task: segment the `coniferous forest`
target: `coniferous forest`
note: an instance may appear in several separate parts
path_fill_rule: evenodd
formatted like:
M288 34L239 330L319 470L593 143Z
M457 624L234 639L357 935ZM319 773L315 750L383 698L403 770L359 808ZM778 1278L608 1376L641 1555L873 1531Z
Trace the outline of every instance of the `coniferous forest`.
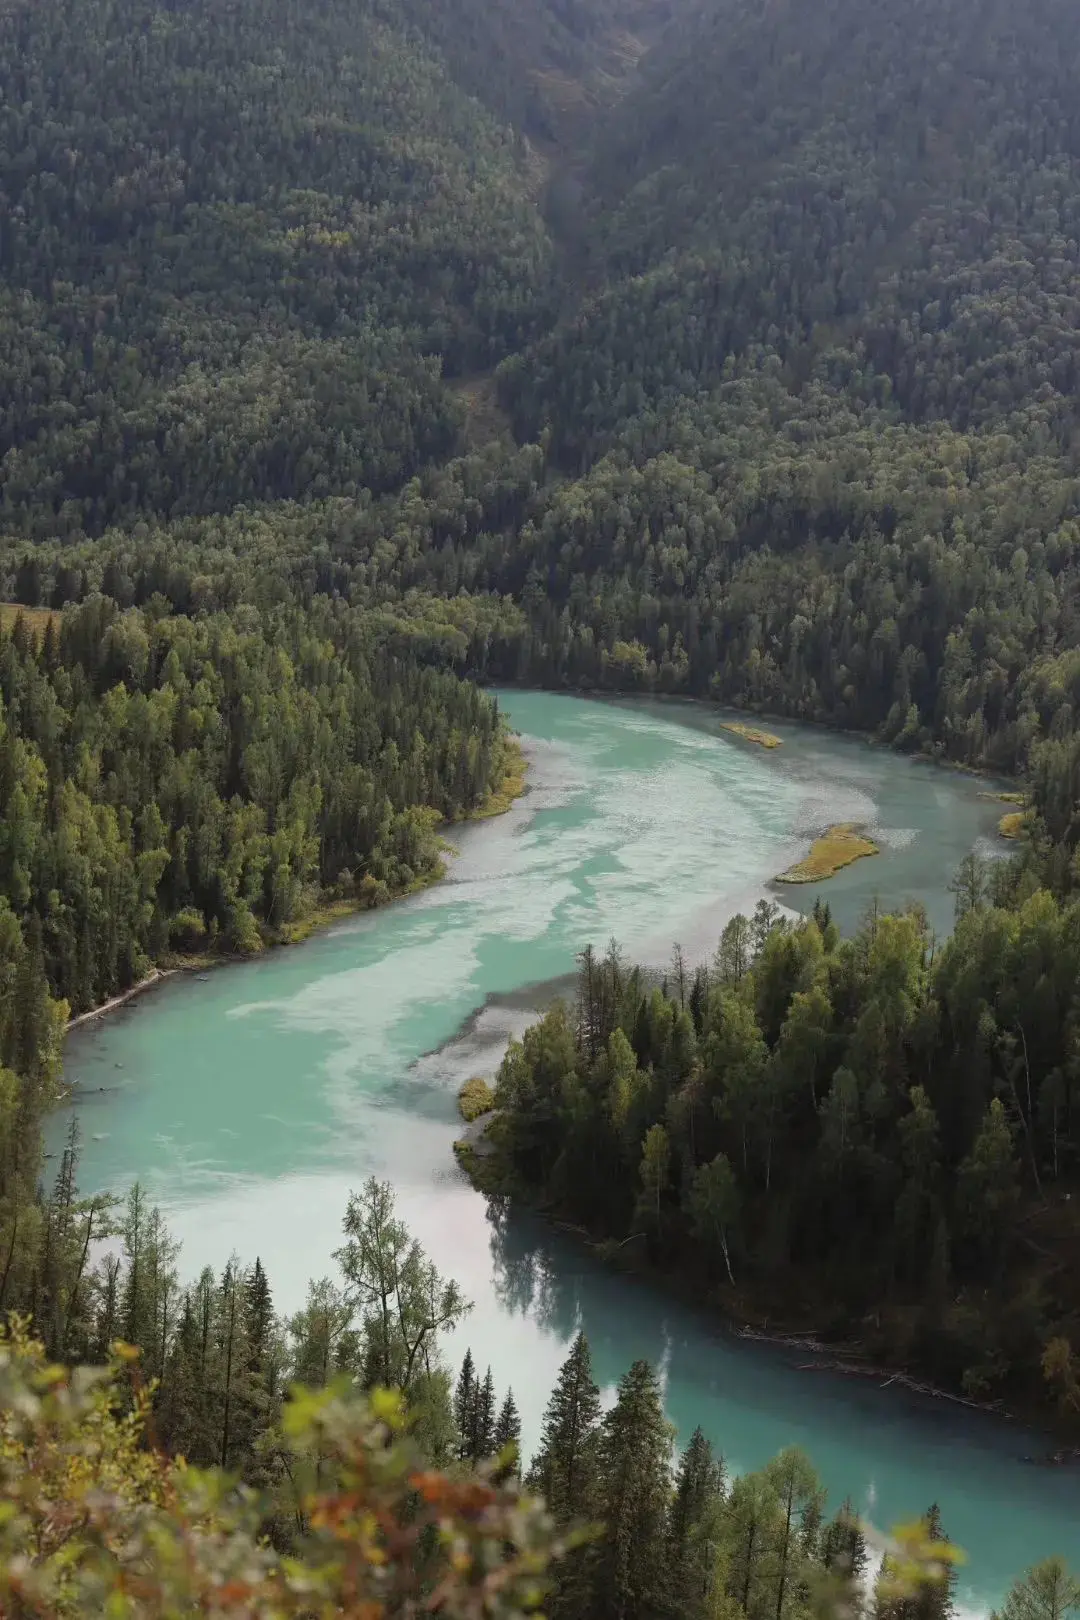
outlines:
M259 1519L220 1499L243 1575L209 1559L209 1585L282 1614L347 1603L333 1515L360 1498L414 1541L404 1562L455 1615L527 1609L540 1563L558 1553L553 1614L629 1620L694 1613L782 1620L816 1610L831 1571L863 1557L848 1518L828 1519L810 1465L795 1455L725 1489L721 1462L695 1441L673 1477L654 1374L630 1368L610 1415L597 1413L584 1345L564 1371L529 1479L547 1495L555 1525L541 1530L489 1467L483 1534L463 1478L515 1435L513 1402L473 1369L454 1393L431 1340L464 1303L402 1236L400 1342L375 1332L389 1297L364 1273L362 1201L347 1215L342 1285L316 1283L306 1316L279 1324L261 1265L180 1287L166 1231L137 1195L124 1214L78 1197L74 1143L53 1188L42 1188L41 1125L60 1092L63 1025L173 958L245 953L293 935L331 906L377 906L438 876L440 823L484 811L513 763L489 682L685 695L857 730L897 749L1015 776L1027 831L1011 863L957 874L957 932L942 948L917 916L875 917L841 941L825 911L799 928L737 918L714 963L652 985L617 956L585 959L577 1007L552 1011L503 1065L495 1136L513 1185L660 1265L843 1331L980 1399L1016 1398L1080 1423L1078 999L1080 872L1080 39L1068 0L790 0L458 0L11 0L0 12L0 1309L27 1319L4 1351L0 1463L16 1516L0 1519L5 1613L95 1612L109 1581L91 1558L77 1581L47 1512L31 1533L58 1555L51 1574L21 1568L36 1505L10 1484L29 1448L56 1464L49 1502L74 1488L59 1461L74 1436L110 1469L118 1500L155 1512L180 1488L153 1447L240 1472L267 1492ZM104 1363L116 1338L139 1345L149 1386L71 1386L66 1405L44 1361ZM289 1405L290 1378L324 1391L334 1368L365 1388L399 1387L414 1429L406 1442L388 1406ZM899 1553L872 1601L883 1620L938 1620L951 1603L948 1580L911 1592ZM1078 1601L1065 1570L1043 1570L1008 1600L1008 1620L1059 1619ZM262 1562L266 1534L278 1548L324 1541L293 1592ZM568 1399L584 1401L581 1469L558 1425ZM217 1546L210 1474L186 1529ZM555 1546L572 1520L605 1520L600 1540ZM324 1449L333 1447L343 1498L320 1498ZM416 1594L379 1585L362 1592L403 1615ZM470 1552L439 1567L437 1522ZM93 1240L118 1225L122 1254L102 1260ZM174 1547L167 1517L131 1533ZM385 1452L379 1496L355 1496ZM78 1535L109 1539L94 1503Z

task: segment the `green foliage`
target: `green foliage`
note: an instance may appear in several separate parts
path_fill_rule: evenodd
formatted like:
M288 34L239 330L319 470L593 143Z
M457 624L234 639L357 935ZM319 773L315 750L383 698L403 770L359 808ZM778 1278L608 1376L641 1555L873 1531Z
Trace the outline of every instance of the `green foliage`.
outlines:
M466 1122L471 1123L489 1113L494 1106L495 1096L494 1090L483 1077L476 1076L469 1079L463 1083L458 1094L459 1111Z
M325 602L317 613L246 609L193 619L120 609L99 597L65 616L59 633L35 642L18 623L0 640L0 813L0 894L24 928L40 917L45 970L53 993L81 1012L140 978L150 961L172 948L257 950L263 933L280 932L325 893L366 906L406 891L442 870L434 819L465 814L481 805L499 770L502 736L495 708L472 687L389 652L355 615Z
M603 962L583 954L577 1008L553 1007L507 1054L498 1078L497 1158L517 1188L550 1201L631 1257L643 1253L661 1273L680 1272L741 1312L747 1304L841 1335L855 1325L872 1350L979 1396L1016 1395L1037 1403L1056 1390L1064 1414L1075 1409L1072 1350L1080 1299L1063 1262L1076 1232L1072 1194L1080 1188L1075 1059L1080 909L1038 890L1011 907L989 905L981 876L978 891L944 948L933 943L920 914L871 915L853 938L842 942L825 914L794 924L772 912L730 923L713 964L663 990L611 951Z
M400 8L332 2L303 17L288 3L171 7L143 0L91 4L76 20L59 0L6 13L0 35L0 184L11 216L0 259L0 356L6 406L0 417L4 526L15 532L76 536L142 517L230 510L247 502L388 490L458 444L461 415L439 375L491 364L537 329L550 295L550 249L511 138L462 93L440 60L411 35Z
M475 1619L526 1614L538 1605L549 1558L557 1548L544 1507L482 1474L455 1478L433 1471L403 1430L400 1401L388 1391L375 1391L366 1402L344 1385L316 1393L295 1389L285 1415L280 1444L291 1463L296 1513L304 1528L294 1553L284 1558L260 1533L267 1502L235 1490L229 1475L177 1465L140 1443L148 1418L145 1392L127 1415L117 1415L120 1373L69 1372L47 1363L41 1349L18 1331L0 1345L0 1590L6 1613L156 1618L203 1611L218 1615L315 1616L351 1612L405 1617L437 1594L439 1613Z
M1080 1579L1072 1573L1064 1558L1054 1557L1034 1566L1011 1588L1000 1610L994 1611L994 1620L1067 1620L1080 1609Z

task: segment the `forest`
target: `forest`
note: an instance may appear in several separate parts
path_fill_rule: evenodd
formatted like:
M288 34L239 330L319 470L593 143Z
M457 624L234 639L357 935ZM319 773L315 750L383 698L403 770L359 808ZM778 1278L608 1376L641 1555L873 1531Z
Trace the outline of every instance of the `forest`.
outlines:
M550 1551L560 1612L626 1620L680 1613L776 1620L821 1609L824 1577L855 1550L800 1458L721 1489L720 1461L693 1444L674 1474L652 1371L631 1368L570 1507L548 1446L528 1470L560 1523L544 1528L483 1459L513 1432L513 1404L452 1380L429 1344L372 1339L346 1216L345 1284L317 1284L304 1317L278 1323L261 1264L181 1287L168 1233L139 1195L124 1213L77 1196L74 1143L51 1190L42 1185L41 1124L61 1093L64 1024L169 960L259 950L337 906L376 906L439 875L441 823L484 812L512 757L488 682L688 695L860 731L896 748L1016 777L1028 833L1015 862L957 875L957 931L942 947L917 915L875 916L842 941L827 914L790 928L768 913L733 924L712 964L653 983L620 958L585 956L577 1004L552 1010L503 1065L494 1138L515 1189L727 1299L766 1301L983 1398L1080 1413L1080 1300L1075 1292L1080 831L1080 526L1077 262L1080 239L1080 44L1067 0L831 0L759 7L744 0L230 0L13 0L0 14L0 1310L24 1316L0 1359L22 1424L2 1431L6 1604L16 1613L89 1612L129 1576L91 1503L83 1557L20 1574L27 1447L59 1466L70 1440L108 1449L133 1548L198 1538L207 1583L258 1581L269 1613L341 1598L340 1526L384 1451L378 1511L397 1525L451 1614L525 1613ZM142 1394L54 1375L51 1365L104 1364L116 1338L141 1346ZM224 1466L269 1494L268 1518L231 1517L225 1542L206 1518ZM1063 1567L1010 1597L1007 1620L1059 1620L1077 1600ZM259 1537L290 1520L321 1550L287 1592ZM872 1598L881 1620L938 1620L949 1586L910 1594L899 1579ZM303 1494L287 1426L306 1465L325 1443L347 1501ZM435 1573L439 1500L471 1556ZM450 1324L463 1302L414 1255L419 1288ZM607 1539L564 1549L556 1543L578 1511L605 1519ZM422 1524L407 1473L421 1454L440 1475ZM332 1367L370 1392L353 1407L329 1391ZM93 1240L117 1224L121 1257L100 1271ZM412 1435L373 1390L402 1388ZM211 1471L178 1487L171 1452ZM284 1398L291 1378L324 1392L312 1406ZM645 1492L622 1494L635 1446Z
M956 881L956 931L943 946L934 942L920 913L870 916L851 939L841 939L822 901L812 918L792 924L769 902L727 924L714 960L691 971L679 952L663 982L627 964L614 943L603 958L585 950L574 1005L559 1002L509 1050L499 1072L487 1138L497 1153L477 1168L482 1187L538 1201L582 1225L623 1262L682 1274L735 1320L769 1318L900 1368L908 1367L973 1400L1057 1414L1067 1429L1080 1417L1080 1299L1070 1258L1078 1238L1074 1199L1080 1165L1075 1029L1080 916L1075 899L1063 905L1024 871L985 868L972 856Z
M70 1143L49 1204L51 1270L38 1312L47 1340L35 1344L19 1323L0 1340L0 1550L0 1595L21 1615L211 1613L331 1614L362 1599L378 1614L405 1617L426 1601L448 1615L520 1615L542 1606L552 1620L712 1620L825 1620L843 1613L879 1620L953 1620L960 1553L948 1540L939 1506L874 1544L848 1501L831 1508L810 1459L791 1447L760 1470L732 1477L699 1428L677 1454L656 1370L637 1360L606 1399L594 1380L588 1340L577 1333L547 1403L535 1453L525 1466L516 1404L466 1348L455 1378L446 1351L471 1309L455 1282L441 1276L396 1214L393 1189L372 1179L348 1199L335 1278L312 1281L303 1309L279 1319L265 1267L236 1261L181 1287L175 1242L137 1185L119 1210L78 1197L76 1140ZM1064 1620L1080 1603L1080 1581L1059 1558L1020 1574L999 1620ZM118 1239L115 1253L87 1267L87 1239L96 1214ZM48 1357L105 1359L106 1372L69 1379ZM250 1487L243 1497L227 1488L239 1476Z

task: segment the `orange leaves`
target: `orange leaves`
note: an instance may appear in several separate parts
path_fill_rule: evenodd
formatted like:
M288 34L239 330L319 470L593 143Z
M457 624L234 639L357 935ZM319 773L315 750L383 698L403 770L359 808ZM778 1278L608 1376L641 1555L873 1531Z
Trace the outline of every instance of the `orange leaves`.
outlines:
M268 1546L262 1529L280 1502L237 1491L228 1476L172 1462L145 1448L146 1394L138 1388L128 1416L116 1416L115 1379L132 1372L131 1356L118 1355L111 1375L64 1374L20 1328L0 1341L0 1615L13 1601L27 1614L119 1620L166 1620L178 1613L287 1620L349 1615L350 1620L405 1620L427 1611L454 1620L518 1620L537 1606L545 1567L557 1549L544 1507L484 1474L452 1477L425 1467L401 1428L400 1400L386 1391L362 1401L346 1383L320 1392L295 1391L281 1440L300 1485L295 1504L305 1529L289 1557Z

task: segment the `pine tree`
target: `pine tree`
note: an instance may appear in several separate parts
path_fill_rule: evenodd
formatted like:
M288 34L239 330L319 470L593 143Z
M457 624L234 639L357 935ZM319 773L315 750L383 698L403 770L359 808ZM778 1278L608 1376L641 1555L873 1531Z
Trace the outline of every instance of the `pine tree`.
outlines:
M956 1613L955 1591L957 1579L955 1565L946 1559L942 1564L940 1577L921 1586L915 1600L912 1620L954 1620ZM928 1510L924 1521L929 1541L947 1544L948 1540L942 1525L939 1507L935 1502Z
M711 1586L715 1554L709 1531L714 1528L723 1488L723 1464L714 1458L711 1445L697 1427L680 1460L668 1523L668 1556L670 1573L672 1613L685 1620L704 1614Z
M459 1455L463 1459L470 1455L471 1437L475 1428L475 1412L478 1390L474 1362L471 1349L467 1347L455 1389L453 1405L454 1418L459 1438Z
M495 1427L493 1453L500 1457L508 1447L513 1447L513 1460L500 1468L500 1478L505 1479L511 1477L520 1478L521 1471L520 1456L521 1422L512 1389L507 1394L500 1409Z
M596 1510L596 1497L600 1404L598 1387L593 1382L590 1350L584 1334L579 1332L563 1365L545 1411L539 1451L533 1459L527 1477L528 1486L543 1496L558 1524L591 1518Z
M281 1332L274 1313L271 1289L265 1270L259 1258L243 1278L240 1292L242 1361L234 1426L238 1456L245 1459L245 1470L249 1475L260 1438L274 1424L280 1409L284 1354Z
M910 1591L896 1589L896 1572L889 1557L885 1558L875 1586L873 1620L954 1620L956 1612L955 1595L956 1576L954 1563L945 1557ZM948 1545L937 1504L933 1504L924 1516L922 1522L926 1543Z
M475 1463L494 1455L495 1437L497 1413L494 1380L489 1365L483 1381L478 1388L474 1405L473 1420L469 1435L469 1455Z
M560 1372L543 1418L540 1449L531 1463L526 1482L528 1488L543 1496L558 1525L591 1521L598 1517L598 1483L600 1402L598 1388L593 1380L589 1345L580 1331ZM590 1574L595 1548L577 1547L557 1566L548 1609L552 1620L578 1620L587 1613L590 1600Z
M615 1406L604 1418L601 1431L599 1470L599 1509L605 1528L592 1561L592 1610L595 1620L635 1620L660 1613L664 1606L668 1579L666 1536L671 1483L671 1451L673 1431L664 1415L657 1376L647 1361L636 1361L621 1381Z
M243 1320L241 1306L241 1287L234 1258L230 1259L222 1275L218 1301L217 1346L220 1384L221 1416L219 1464L223 1468L231 1467L236 1452L235 1409L242 1387L241 1371L245 1358L246 1348L243 1337Z
M868 1566L868 1553L865 1537L849 1497L827 1526L822 1537L821 1560L825 1568L859 1583L863 1580Z

